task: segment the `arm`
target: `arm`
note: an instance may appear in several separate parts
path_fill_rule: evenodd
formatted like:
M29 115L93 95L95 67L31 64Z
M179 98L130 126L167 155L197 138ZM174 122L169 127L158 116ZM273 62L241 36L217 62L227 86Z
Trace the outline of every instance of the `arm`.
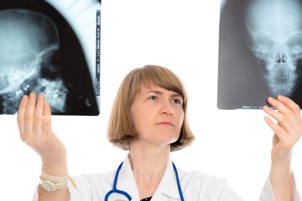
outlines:
M51 126L51 110L49 104L45 102L44 95L40 94L37 101L35 93L32 93L28 96L24 95L20 103L17 118L18 126L21 140L29 146L35 150L41 158L42 162L42 171L50 175L53 175L58 177L62 177L67 175L67 169L66 152L65 147L63 144L56 136L53 132ZM39 196L39 200L48 201L65 201L69 200L69 193L67 187L64 187L63 189L52 192L46 192L39 186L38 194Z
M274 196L276 201L289 201L293 200L292 193L294 188L293 183L293 176L291 166L291 159L294 146L299 139L302 133L302 122L300 112L300 107L290 99L284 96L279 95L276 99L269 97L267 100L269 104L273 106L277 110L274 110L266 106L263 107L263 111L275 120L271 120L267 115L264 118L269 127L274 131L272 151L271 152L271 161L270 180L272 187Z

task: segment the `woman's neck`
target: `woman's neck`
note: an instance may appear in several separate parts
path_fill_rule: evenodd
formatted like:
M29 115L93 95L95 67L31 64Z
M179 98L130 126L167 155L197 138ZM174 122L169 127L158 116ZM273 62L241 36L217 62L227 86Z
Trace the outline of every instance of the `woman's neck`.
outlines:
M160 147L143 144L138 142L132 143L129 155L129 159L133 172L140 194L141 198L152 196L155 191L161 180L167 164L170 159L170 147Z

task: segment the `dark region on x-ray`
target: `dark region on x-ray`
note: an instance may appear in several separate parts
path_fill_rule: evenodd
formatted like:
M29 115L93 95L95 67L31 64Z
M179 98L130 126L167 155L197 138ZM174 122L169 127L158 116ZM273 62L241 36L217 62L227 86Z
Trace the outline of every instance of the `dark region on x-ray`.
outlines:
M0 1L0 41L1 45L0 56L0 114L14 114L17 112L19 103L22 96L31 92L43 93L50 105L54 115L83 115L94 116L99 114L99 110L96 98L92 80L84 53L76 34L70 25L60 13L45 1L35 0L10 0L10 1Z
M270 96L275 97L279 94L287 96L294 100L298 104L302 107L302 85L301 81L302 55L302 4L301 0L289 0L285 1L281 0L268 1L260 0L226 0L221 8L219 31L219 44L218 77L217 106L220 109L261 109L263 105L267 105L266 99Z

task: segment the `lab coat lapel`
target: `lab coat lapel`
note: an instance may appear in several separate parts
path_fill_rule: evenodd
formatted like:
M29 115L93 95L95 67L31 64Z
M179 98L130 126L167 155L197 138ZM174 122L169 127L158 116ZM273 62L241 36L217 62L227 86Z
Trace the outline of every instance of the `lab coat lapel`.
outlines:
M134 177L129 160L127 156L124 162L120 171L117 183L117 189L120 190L127 192L132 198L132 201L140 200L138 190ZM111 199L115 201L128 201L128 199L123 195L114 193L116 194L113 195L112 193L112 197Z
M167 165L164 174L160 183L153 197L152 196L152 200L170 201L173 200L180 200L180 197L177 185L176 176L173 168L172 161L170 160Z

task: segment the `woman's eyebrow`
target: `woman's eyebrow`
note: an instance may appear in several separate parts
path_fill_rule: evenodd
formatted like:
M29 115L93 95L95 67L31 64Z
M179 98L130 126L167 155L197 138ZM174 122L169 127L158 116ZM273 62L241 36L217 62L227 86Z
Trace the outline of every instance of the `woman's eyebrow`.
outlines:
M175 97L181 97L182 99L182 96L178 93L174 92L176 93L174 93L170 96Z
M150 93L154 93L158 95L162 95L164 93L162 91L154 90L149 90L151 91L147 91L146 94Z
M158 95L162 95L164 92L157 90L149 90L151 91L147 91L146 94L153 93L157 94ZM181 97L182 99L182 97L179 93L175 92L170 96L173 97Z

